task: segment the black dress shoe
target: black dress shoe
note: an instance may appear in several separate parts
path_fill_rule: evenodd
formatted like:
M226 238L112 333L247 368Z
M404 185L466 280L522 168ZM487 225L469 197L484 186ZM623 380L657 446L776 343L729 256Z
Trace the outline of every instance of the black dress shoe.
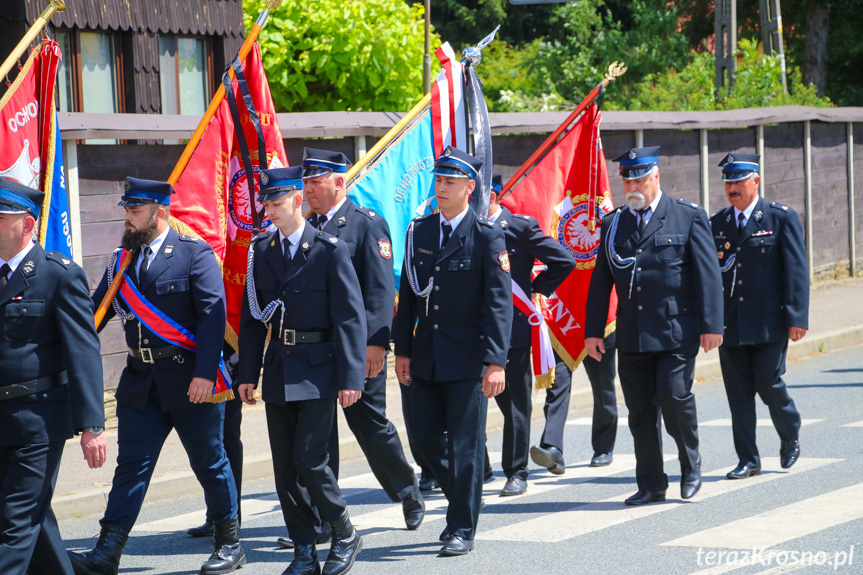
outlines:
M347 508L336 521L330 523L332 540L329 554L322 570L322 575L342 575L352 568L357 555L362 550L362 540L359 533L351 523Z
M421 491L431 491L438 488L440 486L438 481L432 477L428 477L424 475L419 479L419 487Z
M214 523L208 520L200 526L191 528L186 531L190 537L195 538L212 537L214 533Z
M418 529L424 519L425 505L418 484L415 483L414 488L402 502L403 512L406 526L408 530L414 530Z
M294 552L294 559L281 575L321 575L321 571L317 556L315 545L297 545Z
M444 528L444 529L439 536L439 541L444 542L446 541L452 536L449 527Z
M743 479L761 474L761 468L747 464L745 465L740 465L725 475L729 479Z
M459 536L455 536L455 535L446 540L440 551L440 556L456 556L465 555L473 549L474 542L463 539Z
M607 453L595 453L590 463L590 467L599 467L606 466L611 464L613 460L613 455L612 451Z
M681 471L681 497L685 500L691 499L700 489L702 485L701 470L701 460L700 455L695 465L694 469L684 468Z
M527 486L527 480L514 476L508 479L504 487L500 492L500 497L514 496L521 495L525 493Z
M666 491L658 491L640 490L625 500L625 504L634 506L637 505L642 505L657 502L665 501L666 495Z
M534 463L549 470L552 474L561 475L565 473L565 463L562 454L558 448L551 446L531 446L530 455Z
M800 448L798 439L791 441L781 441L780 458L780 464L783 469L787 469L793 466L800 456Z
M241 568L247 561L245 554L240 542L240 534L239 519L235 518L230 520L214 522L214 549L213 553L200 569L199 575L224 575Z

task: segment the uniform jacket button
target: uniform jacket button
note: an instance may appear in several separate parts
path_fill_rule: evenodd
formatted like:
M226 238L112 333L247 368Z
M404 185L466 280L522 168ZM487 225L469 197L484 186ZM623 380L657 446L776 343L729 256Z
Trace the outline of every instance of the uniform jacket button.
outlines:
M641 305L639 305L638 308L639 311L643 310L643 306Z
M484 335L481 334L479 337L481 340L484 340Z
M439 306L438 305L434 305L433 308L434 310L438 310L439 308Z
M638 247L637 252L639 254L643 252L643 249L639 248Z
M636 291L640 292L642 288L639 285L636 289Z
M436 266L435 269L435 271L440 271L440 267L438 266Z
M741 302L745 300L744 299L741 295L741 297L739 297L739 301Z
M639 266L636 270L636 272L640 272L641 270L641 269Z
M439 289L439 286L434 286L434 291L439 291L440 287Z
M438 330L437 329L439 328L438 324L434 324L433 328L434 326L434 329Z

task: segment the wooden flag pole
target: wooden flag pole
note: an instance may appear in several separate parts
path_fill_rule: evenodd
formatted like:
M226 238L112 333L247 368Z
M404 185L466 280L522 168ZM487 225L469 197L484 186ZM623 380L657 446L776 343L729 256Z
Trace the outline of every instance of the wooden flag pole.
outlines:
M64 12L66 8L64 0L51 0L49 4L37 19L0 68L0 78L5 78L19 59L28 49L33 41L40 33L44 28L55 12Z
M582 112L596 99L600 92L606 88L611 81L625 73L627 69L624 63L613 62L608 68L608 72L604 78L549 137L544 142L503 186L500 195L501 200L506 197L527 172L557 141L563 133Z
M186 167L191 159L207 128L225 97L225 86L221 83L193 135L187 144L168 181L172 186L176 185ZM133 255L130 251L121 263L119 269L95 313L95 324L98 329L104 319L107 310L120 288L123 280L125 270L131 262ZM271 0L267 5L266 9L261 12L239 51L239 58L241 62L245 60L270 14L281 5L282 0ZM228 72L231 78L235 77L234 69L230 67Z

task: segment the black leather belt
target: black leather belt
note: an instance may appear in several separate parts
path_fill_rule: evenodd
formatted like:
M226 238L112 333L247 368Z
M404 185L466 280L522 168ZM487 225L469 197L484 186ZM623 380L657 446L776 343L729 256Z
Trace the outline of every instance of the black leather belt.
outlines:
M131 356L148 364L153 364L157 360L166 358L183 357L188 350L178 346L172 345L156 348L128 348L128 351Z
M331 341L335 338L333 330L308 331L298 331L290 329L283 330L281 341L285 345L292 346L301 343L318 343Z
M63 385L68 382L68 373L64 370L59 373L35 379L6 386L0 387L0 401L7 400L29 395Z

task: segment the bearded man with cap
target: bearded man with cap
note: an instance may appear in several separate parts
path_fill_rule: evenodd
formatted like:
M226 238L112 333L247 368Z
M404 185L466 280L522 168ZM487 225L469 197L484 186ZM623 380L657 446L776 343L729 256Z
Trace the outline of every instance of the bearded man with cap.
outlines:
M536 292L550 297L575 267L576 261L559 242L543 233L536 219L526 215L514 214L499 202L503 183L501 174L493 173L488 221L504 231L511 269L512 280L529 298ZM531 348L531 325L529 317L513 305L513 322L506 367L506 389L494 398L504 417L502 459L502 466L508 479L499 496L514 496L524 494L527 488L528 471L527 466L530 447L530 431L532 378L530 358ZM536 259L547 268L533 278L533 269Z
M0 375L0 553L0 573L11 575L69 575L73 572L50 505L66 440L80 433L83 454L90 468L100 468L107 458L104 424L102 369L99 341L93 323L93 308L84 271L62 253L45 251L32 237L43 204L44 193L0 176Z
M122 320L129 355L117 388L118 458L107 507L101 522L101 533L95 549L84 554L70 553L76 574L116 574L125 544L141 509L162 446L172 430L176 431L187 453L193 471L204 490L208 519L214 523L214 552L201 568L201 575L224 574L239 568L246 560L239 538L238 503L234 477L222 443L224 403L210 403L219 372L225 373L222 355L226 317L225 296L221 271L212 249L204 242L178 233L168 225L170 199L173 189L169 183L129 178L119 205L125 209L125 233L92 299L97 304L103 299L125 253L132 251L134 258L125 273L124 286L106 313L106 321L117 314Z
M585 333L585 346L589 355L599 362L606 351L603 342L611 290L615 287L618 295L617 326L618 373L629 414L629 425L634 441L638 491L624 502L630 506L665 500L668 479L663 469L660 414L677 445L681 470L681 498L690 500L701 487L701 458L699 454L695 397L691 390L699 344L707 352L722 344L722 287L706 212L695 203L671 197L661 190L658 163L659 147L631 149L615 159L619 164L627 203L603 217L598 254L588 293Z
M366 363L367 328L361 288L351 262L347 243L310 225L303 217L303 172L301 167L262 170L259 198L276 230L258 235L249 251L250 262L239 332L239 391L244 403L255 404L254 392L263 363L262 395L265 405L276 487L289 535L294 544L294 559L284 573L288 575L315 575L321 573L316 550L317 526L323 522L330 525L332 542L323 575L339 575L350 570L363 543L352 523L329 460L328 445L335 422L337 400L346 409L362 398Z
M362 397L355 404L344 409L345 420L360 445L372 471L392 502L401 502L407 528L413 531L419 527L424 517L424 503L413 468L406 460L402 444L396 429L386 416L386 357L389 350L395 298L395 286L390 231L386 220L378 213L357 205L347 196L345 176L349 161L342 153L310 148L304 148L303 177L304 196L313 212L308 221L316 228L339 238L347 247L362 291L368 334L366 345L365 378ZM331 467L338 478L339 450L338 426L334 425L329 450Z
M482 161L449 146L435 163L435 196L440 212L415 219L408 228L406 253L400 281L400 301L393 328L396 358L396 373L401 385L410 386L409 409L415 442L448 500L446 527L441 535L441 556L464 555L472 549L481 502L484 466L487 399L498 395L505 387L505 367L512 323L512 291L509 260L503 230L478 217L468 204Z
M800 454L799 433L801 418L783 380L788 340L797 341L805 336L808 326L809 284L808 264L801 223L796 210L777 202L768 202L759 196L759 154L734 154L726 156L720 163L727 198L730 205L713 215L710 220L724 285L725 336L719 350L720 363L732 418L732 431L739 465L727 474L728 479L741 479L760 474L762 469L756 438L755 394L759 395L768 408L775 428L780 438L780 466L787 469L795 463Z

